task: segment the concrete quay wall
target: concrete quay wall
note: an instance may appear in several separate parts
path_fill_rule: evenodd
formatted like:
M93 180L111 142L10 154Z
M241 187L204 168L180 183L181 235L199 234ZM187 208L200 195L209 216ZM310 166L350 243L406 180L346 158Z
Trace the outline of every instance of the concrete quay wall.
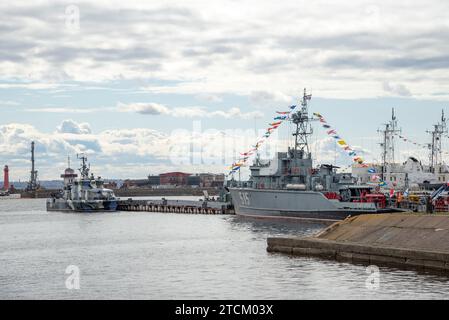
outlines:
M297 238L267 238L267 251L302 256L311 256L356 263L383 265L392 265L400 267L425 269L449 272L449 216L445 215L390 214L376 214L372 215L363 215L350 218L332 225L313 237Z

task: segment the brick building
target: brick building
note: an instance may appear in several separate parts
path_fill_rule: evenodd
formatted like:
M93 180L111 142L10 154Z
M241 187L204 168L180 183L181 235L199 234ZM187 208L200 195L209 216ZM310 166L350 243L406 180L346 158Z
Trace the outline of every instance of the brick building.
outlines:
M188 185L187 184L187 180L190 175L191 174L180 172L168 172L170 173L166 173L160 174L160 184L163 185L184 186Z

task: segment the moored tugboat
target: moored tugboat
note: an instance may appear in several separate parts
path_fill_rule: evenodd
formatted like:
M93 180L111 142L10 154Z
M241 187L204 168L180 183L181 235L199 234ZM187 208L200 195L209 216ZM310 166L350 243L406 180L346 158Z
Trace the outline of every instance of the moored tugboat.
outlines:
M69 167L65 171L61 176L64 180L64 188L58 194L54 194L50 199L47 199L47 211L70 211L81 212L104 211L117 211L117 199L111 189L104 188L104 181L99 177L95 178L94 175L89 173L90 168L87 164L87 159L83 154L80 158L82 166L79 170L81 175L78 180L74 170Z

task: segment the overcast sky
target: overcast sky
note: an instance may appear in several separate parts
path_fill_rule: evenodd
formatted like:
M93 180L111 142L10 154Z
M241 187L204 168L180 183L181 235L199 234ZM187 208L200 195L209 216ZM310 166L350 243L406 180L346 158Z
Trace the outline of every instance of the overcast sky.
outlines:
M369 161L380 158L378 128L390 118L391 108L395 106L404 135L423 143L430 139L426 131L432 127L449 100L449 3L445 1L274 1L265 0L249 1L127 1L66 2L62 1L17 1L0 3L0 165L9 164L13 180L27 180L29 168L29 143L36 140L37 164L41 179L57 178L66 165L67 154L74 158L78 152L86 152L97 174L112 178L140 177L171 170L224 172L235 154L249 148L256 138L254 130L262 131L272 119L275 111L283 110L300 98L305 87L313 94L311 109L322 113L351 146L358 147ZM336 152L334 143L318 125L312 140L314 156L318 162L335 161L342 165L351 165L351 158ZM283 125L266 152L288 145L289 125ZM427 153L398 142L398 160L404 160L407 155L414 154L426 163Z

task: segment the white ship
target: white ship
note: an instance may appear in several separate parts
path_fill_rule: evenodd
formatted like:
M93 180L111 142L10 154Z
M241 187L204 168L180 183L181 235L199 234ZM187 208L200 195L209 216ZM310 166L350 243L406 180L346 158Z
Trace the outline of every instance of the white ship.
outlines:
M47 199L47 211L71 211L82 212L105 211L117 211L117 199L111 189L104 188L104 181L99 177L95 178L93 174L88 175L91 167L86 164L87 158L83 156L81 157L82 165L80 169L79 169L81 176L78 180L77 175L73 169L69 166L61 177L64 178L64 189L58 194L53 195L50 199Z
M398 121L393 109L391 120L386 124L384 129L380 130L382 134L382 141L380 144L382 148L382 159L381 163L373 163L366 166L362 166L355 164L352 168L352 175L356 177L359 184L376 184L383 182L383 188L399 190L438 189L442 184L446 184L449 180L449 166L443 162L443 154L441 142L448 132L446 119L443 112L440 120L429 133L431 134L432 140L429 144L420 144L410 141L402 135L398 125ZM409 157L404 163L398 163L395 158L395 141L399 139L410 142L429 151L429 164L424 164L416 157Z

